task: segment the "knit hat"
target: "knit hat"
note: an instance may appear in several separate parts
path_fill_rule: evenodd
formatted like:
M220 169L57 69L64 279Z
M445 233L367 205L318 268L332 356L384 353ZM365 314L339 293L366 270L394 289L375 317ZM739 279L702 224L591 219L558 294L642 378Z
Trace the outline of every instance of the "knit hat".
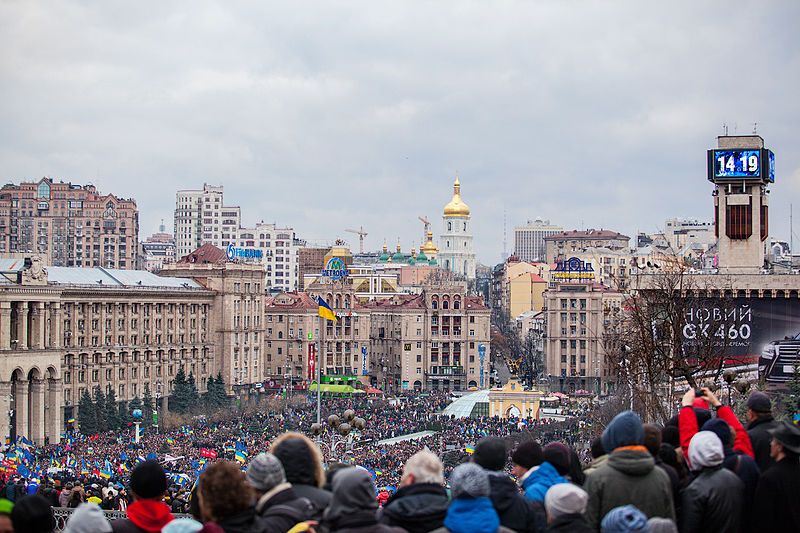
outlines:
M649 533L679 533L675 522L668 518L654 517L647 520L647 527L646 531Z
M637 508L632 505L625 505L613 509L602 519L601 526L601 533L630 533L647 531L648 524L646 516Z
M66 533L108 533L113 530L109 522L98 505L91 503L81 503L75 510L70 518L64 531Z
M260 453L251 462L247 469L246 475L246 479L253 488L260 492L267 492L276 486L286 481L285 473L281 462L273 455L269 453Z
M49 502L41 496L33 494L25 497L16 502L11 512L11 519L15 533L36 533L51 532L55 530L56 524L51 507Z
M499 471L504 468L508 457L505 441L497 437L484 437L476 444L472 459L475 463L487 470L494 471Z
M724 419L714 418L702 425L701 430L706 431L710 431L717 435L723 445L723 449L732 448L730 426Z
M544 459L541 445L537 442L533 440L529 440L521 443L512 454L512 462L518 465L529 469L542 463Z
M490 493L489 481L487 472L475 463L464 463L454 468L450 475L451 495L453 499L462 498L469 498L488 497Z
M203 528L203 524L191 518L179 518L171 521L165 526L161 530L162 533L195 533Z
M691 438L688 451L689 461L693 470L699 470L705 467L712 467L721 464L724 459L724 454L722 442L716 434L710 431L700 431Z
M547 490L544 501L544 505L547 512L552 519L568 514L583 514L586 508L588 500L588 493L581 488L571 483L558 483Z
M543 449L543 459L552 465L561 476L565 475L569 472L570 464L570 453L568 447L562 443L557 441L547 444Z
M14 503L7 499L3 498L0 501L0 515L9 515L13 509Z
M640 416L632 411L628 410L621 413L614 417L614 418L602 434L602 441L603 447L609 454L619 447L634 445L642 445L644 441L643 425Z
M757 413L767 413L771 412L771 402L768 396L762 392L758 391L753 391L749 397L746 403L747 408Z
M653 424L647 424L643 426L644 434L644 445L653 456L657 455L661 447L662 439L661 430Z
M130 490L140 498L145 499L156 499L161 497L167 490L167 480L163 468L155 461L144 461L134 468L130 478Z

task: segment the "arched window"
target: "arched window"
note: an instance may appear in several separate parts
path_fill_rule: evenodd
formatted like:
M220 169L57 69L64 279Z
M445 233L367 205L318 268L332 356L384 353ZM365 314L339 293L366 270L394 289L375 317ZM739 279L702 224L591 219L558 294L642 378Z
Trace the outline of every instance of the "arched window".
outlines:
M463 231L466 232L467 230L467 224L465 221L463 224Z
M452 223L450 222L448 222L448 231L452 231Z
M438 309L438 301L435 297L433 300L432 298L431 306L434 310Z
M446 298L444 298L442 304L442 309L446 310L449 309L449 300Z
M460 298L456 297L454 299L453 305L453 309L458 310L456 309L460 309Z

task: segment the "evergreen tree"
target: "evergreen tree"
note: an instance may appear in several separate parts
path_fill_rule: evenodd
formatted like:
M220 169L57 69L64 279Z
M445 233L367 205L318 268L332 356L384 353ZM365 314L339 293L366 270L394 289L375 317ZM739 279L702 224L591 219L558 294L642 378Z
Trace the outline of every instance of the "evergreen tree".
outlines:
M105 404L104 406L107 429L111 430L115 430L119 429L120 425L118 414L118 408L115 393L112 387L105 399Z
M106 417L106 407L105 396L99 385L94 388L93 400L96 414L97 425L97 429L96 433L104 432L108 429Z
M187 379L186 384L186 388L188 401L188 405L190 409L197 405L198 405L199 397L195 379L192 372L190 372Z
M131 409L130 411L129 402L123 400L118 403L117 421L120 428L125 429L132 420Z
M263 431L263 426L259 424L258 418L253 417L248 427L248 433L252 435L260 435Z
M221 372L219 372L216 379L215 392L215 399L217 407L223 408L227 406L228 402L228 397L226 391L225 383L222 376Z
M97 416L96 409L88 390L84 390L79 400L78 411L79 409L79 431L85 435L93 435L97 433Z
M154 403L148 383L145 383L144 387L142 403L143 418L142 419L142 426L146 428L151 427L153 423Z
M169 401L170 410L184 415L188 410L191 402L189 390L189 385L186 379L186 375L182 367L180 367L177 372L173 381L173 389Z

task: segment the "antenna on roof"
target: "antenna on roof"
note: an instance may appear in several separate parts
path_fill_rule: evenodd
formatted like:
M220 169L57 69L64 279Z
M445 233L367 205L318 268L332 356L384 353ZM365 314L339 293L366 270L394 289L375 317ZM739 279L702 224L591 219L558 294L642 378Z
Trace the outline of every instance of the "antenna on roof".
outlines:
M757 122L754 122L753 125L753 132L752 132L754 135L757 134Z
M502 260L504 264L508 258L507 247L507 224L506 209L504 205L503 222L503 249Z

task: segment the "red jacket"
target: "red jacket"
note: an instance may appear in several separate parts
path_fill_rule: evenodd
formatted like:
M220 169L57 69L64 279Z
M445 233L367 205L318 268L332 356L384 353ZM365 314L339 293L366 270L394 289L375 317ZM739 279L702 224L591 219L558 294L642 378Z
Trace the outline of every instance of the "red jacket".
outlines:
M717 411L717 417L723 420L735 430L736 435L733 446L733 449L741 452L754 458L754 454L748 434L729 406L721 406ZM680 442L683 452L688 464L689 460L688 450L691 439L698 431L697 419L693 407L684 406L679 413L679 430Z

